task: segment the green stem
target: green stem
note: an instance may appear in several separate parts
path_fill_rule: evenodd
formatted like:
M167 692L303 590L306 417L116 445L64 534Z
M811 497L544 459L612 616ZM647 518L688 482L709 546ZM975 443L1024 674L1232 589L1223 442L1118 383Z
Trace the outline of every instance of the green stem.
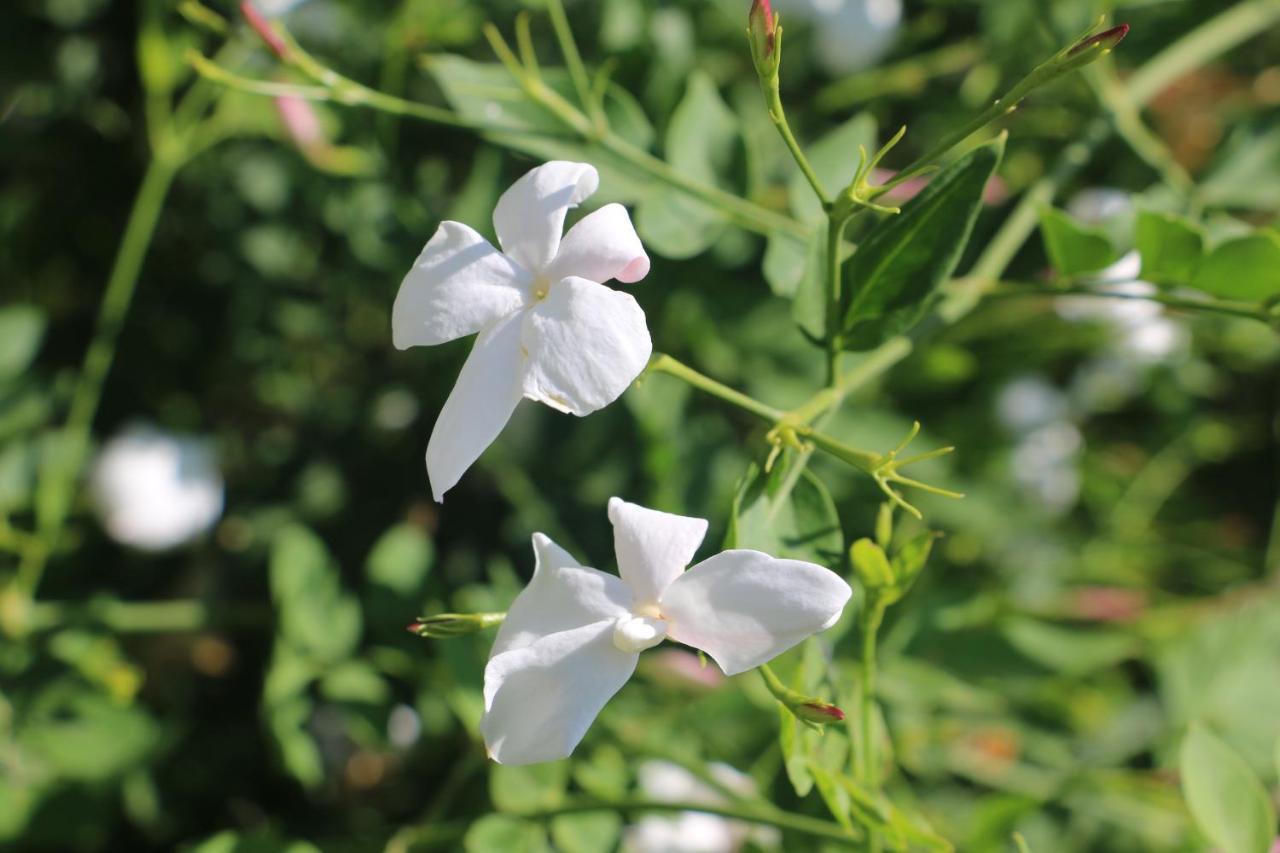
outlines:
M83 603L69 602L43 602L33 604L27 626L32 630L46 630L73 624L88 623L99 625L118 633L169 633L197 631L206 627L210 621L208 609L203 602L196 600L181 600L146 602L131 602L104 600Z
M694 387L746 411L772 424L783 421L787 413L758 401L698 372L668 355L657 352L652 358L647 368L647 372L655 371L674 376ZM882 458L880 454L859 450L818 431L799 425L797 435L833 456L869 474L873 473Z
M842 319L841 243L843 230L848 218L833 211L828 214L826 266L827 285L826 346L827 388L832 389L840 383L840 363L843 347L843 341L840 334Z
M98 407L104 382L113 361L120 333L128 313L145 258L169 189L181 162L175 155L156 155L149 164L130 213L122 240L108 278L92 338L75 386L58 450L45 475L51 479L41 485L41 494L46 498L38 504L38 532L42 547L28 549L19 565L15 585L23 595L33 599L50 555L54 552L72 502L77 480L87 454L91 426Z
M887 604L869 592L868 608L862 623L862 652L860 665L861 683L859 707L859 722L860 736L863 746L862 755L863 761L860 774L865 785L874 794L880 791L881 767L878 752L876 717L877 641Z
M892 339L871 352L842 374L834 385L822 389L804 404L789 413L789 418L798 423L809 424L826 412L838 407L851 392L877 377L907 356L913 349L913 341L903 335Z
M766 78L761 77L761 87L766 99L768 114L771 120L799 168L825 209L830 206L830 201L819 179L790 128L781 98L779 77L775 74ZM781 51L780 44L774 48Z
M597 126L601 125L603 117L599 114L592 96L591 82L577 47L563 4L560 0L548 0L547 7L555 34L575 89L583 108L592 111L592 117Z
M998 288L984 293L982 299L1000 299L1028 297L1086 296L1096 298L1147 301L1182 310L1208 312L1256 320L1269 324L1268 312L1262 307L1247 303L1189 297L1180 297L1161 292L1146 294L1120 292L1100 289L1104 284L1094 286L1046 287L1010 285L1006 282L1000 284Z
M612 801L588 799L573 800L554 807L533 811L512 812L511 815L531 820L545 820L560 815L597 811L638 812L699 812L774 827L779 829L852 845L857 844L859 840L838 824L804 815L770 809L733 804L712 805L692 802L664 802L635 798Z
M785 413L756 400L698 372L667 354L655 353L645 372L662 372L680 379L691 386L740 408L770 423L775 423L782 419Z

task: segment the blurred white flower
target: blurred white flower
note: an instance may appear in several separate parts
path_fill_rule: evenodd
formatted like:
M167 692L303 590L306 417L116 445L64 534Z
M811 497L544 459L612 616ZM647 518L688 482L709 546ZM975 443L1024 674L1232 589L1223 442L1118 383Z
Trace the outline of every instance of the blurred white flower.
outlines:
M706 652L728 676L750 670L836 622L852 591L837 574L812 563L774 558L756 551L731 549L684 570L706 534L707 521L655 511L612 498L609 505L620 577L582 566L542 533L533 535L536 564L533 578L512 604L496 638L484 676L485 711L480 726L491 758L503 764L527 764L562 759L572 752L604 705L631 677L642 650L653 647L667 637Z
M850 73L872 66L891 50L898 36L902 18L902 0L803 0L780 8L786 18L787 13L809 18L815 26L815 48L819 60L829 73L837 75Z
M599 284L612 279L631 284L648 274L650 263L624 207L611 203L583 218L561 238L566 213L597 190L598 172L588 164L553 161L529 171L500 197L493 216L501 253L470 227L450 220L441 224L402 283L393 308L393 341L397 348L439 344L479 332L476 342L437 420L427 448L426 462L434 497L438 502L503 429L522 396L583 417L618 398L646 366L653 348L643 312L633 297Z
M91 496L104 528L118 542L145 551L161 551L175 547L207 531L220 517L224 503L224 484L211 452L205 443L197 439L170 435L151 427L135 426L110 439L97 456L91 474L90 484Z
M1029 375L1017 378L1004 385L998 394L995 406L997 418L1004 427L1014 433L1023 433L1063 418L1068 411L1068 399L1059 389L1040 376Z
M754 827L740 821L698 812L682 812L675 815L645 816L627 829L622 846L623 853L735 853L748 838L759 848L775 848L780 835L773 827ZM651 760L641 763L638 769L639 788L646 798L659 802L677 802L711 806L726 804L727 797L679 765L667 761ZM753 797L757 787L751 777L726 764L716 762L709 765L708 770L720 785L742 797Z
M1011 465L1014 478L1022 490L1053 514L1065 512L1075 505L1080 489L1078 459L1083 447L1083 439L1078 427L1064 420L1050 423L1033 430L1019 441L1012 452Z

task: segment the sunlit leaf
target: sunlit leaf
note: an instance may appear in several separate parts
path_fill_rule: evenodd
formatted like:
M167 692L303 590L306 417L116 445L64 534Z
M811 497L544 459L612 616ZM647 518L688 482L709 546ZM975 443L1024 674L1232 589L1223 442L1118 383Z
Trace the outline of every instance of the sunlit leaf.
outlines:
M925 315L936 296L937 288L955 272L976 220L986 186L1004 152L1004 137L980 146L932 178L925 190L903 206L900 214L884 218L843 265L843 293L847 294L842 333L846 349L867 350L911 328Z
M1190 727L1180 750L1179 767L1184 795L1198 827L1224 853L1261 853L1268 850L1276 834L1276 815L1265 789L1243 759L1204 725L1197 723Z
M1064 212L1053 208L1045 208L1040 214L1040 227L1050 264L1059 276L1072 277L1101 270L1112 264L1118 257L1118 252L1105 230L1079 222Z

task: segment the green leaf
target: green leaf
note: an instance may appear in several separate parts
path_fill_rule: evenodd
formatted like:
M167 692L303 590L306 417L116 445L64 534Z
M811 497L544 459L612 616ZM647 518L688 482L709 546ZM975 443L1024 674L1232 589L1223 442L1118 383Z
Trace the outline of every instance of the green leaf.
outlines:
M806 468L798 478L788 478L789 466L779 463L766 475L754 463L740 482L733 504L733 511L725 547L757 549L776 557L803 560L830 567L843 565L844 538L835 504L826 488L813 473Z
M379 706L386 702L390 694L387 683L371 665L362 661L347 661L339 665L327 673L320 682L320 690L327 698L338 701Z
M408 524L398 524L387 530L377 541L371 550L366 563L366 575L371 582L387 588L398 595L411 597L419 595L434 558L434 551L431 539L420 527Z
M1276 817L1265 788L1241 757L1203 724L1195 723L1190 728L1181 746L1179 763L1183 792L1196 824L1210 841L1225 853L1266 853L1276 834Z
M794 236L780 232L771 232L767 239L762 265L762 273L773 294L786 298L795 295L805 277L812 253L810 249L811 240L807 242L797 240Z
M1072 675L1083 675L1097 670L1109 668L1140 653L1142 647L1136 638L1126 633L1101 629L1078 629L1061 627L1027 617L1018 616L1009 618L1001 624L1001 631L1012 646L1029 658L1052 670Z
M827 304L826 281L826 235L824 229L816 229L810 236L808 245L804 252L806 260L800 272L800 277L795 287L791 311L791 318L809 338L816 341L824 340L827 334L826 325Z
M867 538L861 538L854 543L850 552L852 562L859 578L866 587L876 589L891 587L895 581L894 574L887 557L882 548Z
M246 835L230 830L226 830L204 840L190 849L190 853L319 853L319 849L309 842L303 841L291 841L283 839L270 830L262 830Z
M1100 270L1110 266L1118 257L1117 249L1103 229L1082 224L1064 212L1053 208L1045 208L1040 214L1040 227L1049 261L1053 268L1061 277L1071 277Z
M532 765L515 766L509 765L494 765L490 772L490 795L495 807L501 811L516 813L554 808L562 803L569 774L569 761L562 760Z
M343 590L341 580L324 544L312 531L298 524L281 529L273 541L270 559L270 576L272 595L278 610L280 634L292 645L324 662L337 663L353 654L359 642L362 624L360 605L353 596Z
M40 695L29 716L17 733L17 743L47 770L62 779L89 782L104 781L121 775L147 760L160 741L160 727L147 713L138 707L122 706L102 695L74 688L68 683L60 683Z
M1142 259L1142 279L1155 283L1186 284L1192 280L1204 254L1204 237L1199 227L1181 217L1158 211L1143 210L1138 213L1135 232L1136 248Z
M859 147L864 147L873 154L877 146L877 122L872 114L864 112L854 116L810 145L805 148L806 157L828 197L833 197L845 189L854 178L861 162ZM818 224L826 222L825 212L808 181L798 168L794 167L788 185L788 195L792 211L802 222Z
M852 804L848 790L838 779L838 773L826 769L816 764L811 764L809 769L817 789L828 809L837 822L847 830L853 833L855 825L851 815Z
M726 186L730 185L729 177L736 163L740 161L743 144L737 117L722 99L714 83L705 73L695 72L690 78L686 94L674 110L665 139L665 155L671 166L682 175L700 183ZM666 257L679 259L697 256L711 246L723 232L728 221L719 209L664 186L650 194L636 210L636 226L639 234L651 249Z
M1220 245L1204 258L1191 285L1195 289L1223 298L1250 301L1262 301L1280 294L1280 233L1269 230L1261 230L1251 235L1230 240Z
M558 815L550 821L551 836L555 849L564 853L611 853L622 828L622 819L617 813L605 811Z
M959 262L982 204L982 195L1004 152L1004 137L977 148L935 176L926 188L903 207L901 214L880 221L843 267L844 292L850 295L842 329L846 348L857 350L871 349L889 338L908 330L923 318L941 285L951 276Z
M589 760L576 760L572 766L573 780L586 792L601 799L610 800L620 800L625 796L629 782L629 778L626 760L618 748L609 744L605 744L591 751Z
M600 191L594 201L636 201L651 193L650 182L630 165L601 146L578 138L545 109L530 101L505 67L496 63L480 63L455 55L442 54L429 57L425 62L426 69L435 79L451 107L464 117L513 129L487 132L485 136L503 147L523 152L541 160L563 159L591 163L601 174ZM654 130L635 99L621 87L611 85L606 88L605 110L613 131L638 148L648 149L654 141ZM575 98L571 81L563 69L543 69L544 82L571 101Z
M552 853L541 825L505 815L492 814L483 817L471 824L463 838L463 847L466 853Z
M45 332L46 322L44 315L38 308L28 305L11 305L0 309L0 381L14 378L25 372L35 359Z
M268 709L267 716L268 727L276 743L285 770L302 785L310 790L318 787L324 780L324 763L319 747L306 728L312 709L311 701L304 697L296 697L277 704Z

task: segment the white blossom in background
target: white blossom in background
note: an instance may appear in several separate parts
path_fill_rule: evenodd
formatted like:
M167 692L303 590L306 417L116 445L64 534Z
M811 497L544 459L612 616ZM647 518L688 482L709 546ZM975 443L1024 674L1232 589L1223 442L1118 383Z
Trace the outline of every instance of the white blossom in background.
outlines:
M1081 484L1079 465L1084 446L1083 434L1072 420L1074 413L1071 398L1042 376L1026 375L1010 381L997 395L995 406L997 421L1016 438L1009 461L1012 479L1020 492L1051 514L1058 515L1070 510L1078 500Z
M1157 286L1139 279L1143 260L1138 252L1130 251L1110 266L1091 275L1086 283L1100 290L1139 298L1092 297L1079 295L1059 297L1056 301L1057 314L1068 321L1105 323L1112 328L1114 339L1112 348L1117 357L1130 359L1137 365L1152 364L1166 360L1185 350L1190 340L1183 324L1166 313L1161 305L1144 297L1157 294ZM1132 197L1124 191L1110 188L1091 188L1078 193L1067 205L1067 212L1085 225L1104 226L1131 215L1134 209Z
M402 283L393 308L393 342L397 348L439 344L479 332L456 384L437 420L427 448L426 463L434 497L438 502L498 435L523 396L563 412L584 416L616 400L645 367L653 349L644 313L632 296L601 285L612 279L631 284L646 276L651 265L624 207L610 203L586 216L561 237L566 213L595 192L600 178L589 164L554 161L529 171L500 197L493 217L502 252L465 224L446 221L437 230Z
M873 66L893 48L900 30L903 10L901 0L802 0L778 6L784 18L794 16L810 20L814 26L815 51L823 67L833 75L848 74Z
M90 475L90 493L96 511L106 532L118 542L145 551L168 550L193 539L211 528L221 515L224 504L224 484L212 454L205 442L192 438L175 436L147 426L133 426L109 440L97 455Z
M776 849L781 837L776 828L755 826L739 821L699 812L683 812L673 815L647 815L626 829L621 850L625 853L735 853L749 839L756 849ZM663 760L650 760L640 763L637 773L639 790L647 799L659 802L676 802L710 806L725 805L729 800L722 792L707 784L679 765ZM724 763L715 762L707 766L708 773L724 788L743 798L755 797L758 789L751 777Z
M484 676L484 713L480 727L491 759L503 764L530 764L568 757L605 704L632 677L641 652L668 638L704 651L730 676L755 668L837 621L852 591L837 574L812 563L776 558L752 550L729 550L685 570L705 535L708 522L648 509L613 498L608 507L620 577L585 567L541 533L532 537L536 561L533 578L512 604L496 638Z

